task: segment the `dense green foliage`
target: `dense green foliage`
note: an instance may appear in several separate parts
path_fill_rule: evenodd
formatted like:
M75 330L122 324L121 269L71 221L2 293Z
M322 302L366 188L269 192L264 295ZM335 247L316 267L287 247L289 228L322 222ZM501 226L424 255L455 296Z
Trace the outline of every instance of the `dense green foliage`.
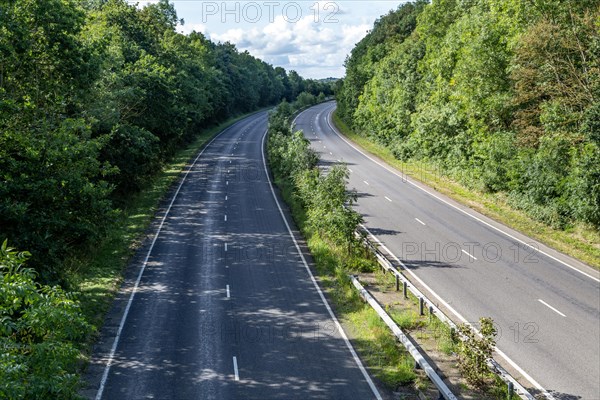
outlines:
M354 235L356 228L363 218L350 207L356 200L356 194L346 190L346 181L348 177L348 170L346 166L339 164L332 167L326 172L317 167L318 156L310 147L310 142L306 139L301 131L293 132L290 128L290 119L297 110L311 104L310 95L304 96L300 95L295 103L291 104L284 102L270 114L268 150L269 163L280 187L285 187L293 193L293 197L305 214L306 219L304 227L311 235L315 235L336 245L344 247L349 253L359 247Z
M78 347L83 339L90 333L91 328L83 317L76 300L57 286L42 286L35 282L35 270L23 267L30 253L18 252L8 247L5 240L0 249L0 399L42 399L57 398L66 399L75 398L79 378L76 373L80 352Z
M469 325L463 324L458 326L458 333L461 337L461 340L456 340L458 344L459 368L462 374L470 384L476 387L484 387L493 375L487 363L492 357L496 341L497 331L491 318L482 317L480 320L479 336Z
M553 226L563 228L578 221L600 227L600 3L596 0L433 0L430 4L424 1L405 4L376 22L374 28L354 49L346 62L346 78L336 86L340 117L355 130L389 147L400 160L427 160L468 186L490 192L505 193L512 205Z
M0 239L9 238L16 247L28 249L32 254L30 263L44 282L64 282L67 278L62 265L65 258L74 252L82 252L99 241L132 194L143 188L175 151L191 141L199 131L235 115L280 102L284 98L291 101L305 89L316 95L331 95L331 84L303 79L295 72L273 67L228 43L215 44L199 33L185 35L175 32L178 21L173 5L164 0L140 8L123 0L0 0Z

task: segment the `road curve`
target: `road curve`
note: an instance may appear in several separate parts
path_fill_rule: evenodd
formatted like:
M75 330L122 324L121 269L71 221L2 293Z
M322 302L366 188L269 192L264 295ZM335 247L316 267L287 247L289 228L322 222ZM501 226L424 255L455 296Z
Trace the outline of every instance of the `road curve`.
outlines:
M302 130L325 163L345 162L350 170L349 186L356 189L359 197L356 209L365 217L365 225L395 255L407 266L409 277L422 287L429 289L432 299L449 310L455 320L475 323L482 316L492 316L499 330L498 347L506 356L504 361L529 379L531 384L546 390L558 399L600 399L600 289L598 272L537 242L453 201L433 190L415 182L353 146L332 129L331 116L336 103L330 102L307 109L296 118L296 128Z
M380 398L370 379L351 351L349 344L341 334L309 272L279 209L264 167L262 145L267 123L267 112L262 112L244 119L227 129L206 147L187 174L160 222L154 240L143 249L137 271L126 283L105 326L88 372L89 389L85 394L88 398L107 399L321 399Z

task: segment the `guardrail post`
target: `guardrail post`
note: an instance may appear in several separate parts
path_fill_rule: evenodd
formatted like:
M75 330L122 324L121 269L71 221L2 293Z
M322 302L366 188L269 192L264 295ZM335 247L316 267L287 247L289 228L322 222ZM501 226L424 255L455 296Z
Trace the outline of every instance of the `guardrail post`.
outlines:
M405 299L408 299L407 287L407 283L405 280L403 283L403 294Z
M514 392L514 386L512 382L509 382L508 385L508 392L507 396L508 400L512 400Z
M432 322L433 314L434 310L433 312L433 306L430 306L429 309L429 320L430 324Z
M419 306L420 316L423 316L424 314L424 301L423 297L419 297Z
M400 280L398 275L395 275L396 281L396 291L399 291Z

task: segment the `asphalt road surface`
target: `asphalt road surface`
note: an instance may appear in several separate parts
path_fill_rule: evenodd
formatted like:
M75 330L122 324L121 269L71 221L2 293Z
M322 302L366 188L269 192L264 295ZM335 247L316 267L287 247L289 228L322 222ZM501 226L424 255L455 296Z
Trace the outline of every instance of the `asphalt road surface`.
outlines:
M126 285L107 323L90 368L88 397L110 399L372 399L380 396L337 325L313 280L276 203L263 163L262 145L267 123L267 112L261 112L234 124L207 146L187 175L164 216L153 242L144 249L136 276Z
M356 208L364 217L366 228L406 265L409 277L429 292L433 300L448 310L453 320L475 323L483 316L493 317L499 331L498 347L501 351L498 360L528 378L532 386L544 389L558 399L600 399L600 288L598 271L548 248L521 234L491 220L406 177L403 173L390 169L379 160L360 152L332 129L331 115L336 103L330 102L315 106L301 113L296 120L296 128L301 129L321 156L324 164L343 162L350 168L349 188L355 188L359 196Z

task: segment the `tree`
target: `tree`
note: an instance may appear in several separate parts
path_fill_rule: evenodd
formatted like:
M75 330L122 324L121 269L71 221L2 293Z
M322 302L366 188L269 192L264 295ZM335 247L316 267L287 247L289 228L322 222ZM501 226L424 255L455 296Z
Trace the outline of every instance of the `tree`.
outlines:
M514 101L517 107L514 124L519 134L519 140L522 145L536 147L539 143L540 137L547 133L556 133L575 134L581 130L586 111L595 100L594 85L598 78L598 69L592 64L596 62L593 52L593 42L589 39L598 35L594 22L594 17L589 11L583 15L571 14L571 9L563 10L570 15L554 21L543 17L529 28L522 37L517 48L512 75L515 87L515 96ZM596 16L600 15L600 8L595 10Z
M349 124L353 125L353 112L357 109L359 100L366 84L373 76L376 64L388 54L393 47L406 39L415 30L417 23L417 17L428 2L419 0L413 3L406 3L399 6L397 10L391 12L376 21L373 28L354 48L345 61L346 75L341 89L337 93L337 97L340 116Z
M318 173L318 170L307 170L296 176L296 184L300 196L306 206L307 212L307 226L322 238L330 240L334 243L343 246L350 252L356 243L354 234L363 217L351 208L356 201L356 193L346 191L346 181L349 176L348 168L343 165L335 165L325 173Z
M290 89L291 99L287 100L291 101L297 97L301 93L305 91L305 85L302 79L296 71L290 70L288 76L288 80L290 85Z

